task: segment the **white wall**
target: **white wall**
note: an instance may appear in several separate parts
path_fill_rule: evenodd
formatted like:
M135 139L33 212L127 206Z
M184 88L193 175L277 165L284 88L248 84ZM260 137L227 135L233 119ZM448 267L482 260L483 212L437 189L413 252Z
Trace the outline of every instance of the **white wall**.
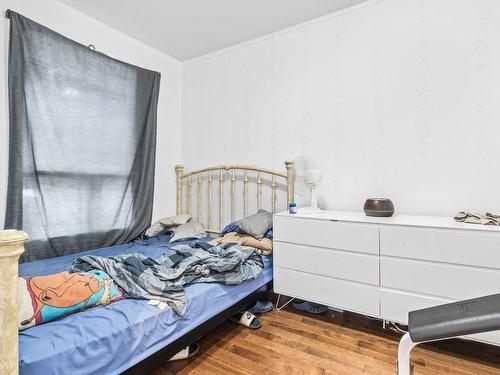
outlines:
M153 218L170 215L175 212L175 180L174 165L180 161L180 132L181 108L182 64L178 61L75 10L63 4L53 0L0 0L1 21L4 25L0 29L0 83L0 143L0 229L4 224L7 180L8 148L8 117L7 84L8 20L3 17L5 11L8 7L52 29L86 45L94 44L99 51L114 57L139 66L161 72L160 99L158 109L158 127L155 198Z
M183 98L182 161L189 167L224 162L254 163L282 169L282 161L300 154L310 155L320 163L324 171L320 203L331 209L361 210L366 196L384 196L392 198L399 213L435 214L450 215L465 209L500 212L500 0L373 0L361 5L291 29L189 61L185 64Z
M300 154L312 155L326 172L319 200L326 208L360 210L366 197L382 195L393 198L399 212L450 215L461 209L500 211L500 2L495 0L372 0L359 6L185 63L182 111L182 159L180 144L182 65L177 61L54 0L0 0L0 11L11 8L84 44L95 44L98 50L118 58L162 73L158 123L157 173L154 218L171 214L175 206L174 164L181 160L188 168L223 162L242 162L282 169L282 161ZM7 180L8 131L7 98L7 54L8 20L2 18L0 58L0 129L0 227L3 226Z

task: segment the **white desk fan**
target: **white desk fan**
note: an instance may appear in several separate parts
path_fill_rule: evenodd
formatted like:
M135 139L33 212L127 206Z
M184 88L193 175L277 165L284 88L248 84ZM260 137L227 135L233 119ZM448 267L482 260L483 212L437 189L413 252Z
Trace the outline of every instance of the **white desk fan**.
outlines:
M294 188L297 195L305 197L309 196L309 206L299 208L298 213L312 213L322 211L318 206L317 197L317 190L322 178L322 172L319 166L312 158L305 156L299 156L294 160L295 180Z

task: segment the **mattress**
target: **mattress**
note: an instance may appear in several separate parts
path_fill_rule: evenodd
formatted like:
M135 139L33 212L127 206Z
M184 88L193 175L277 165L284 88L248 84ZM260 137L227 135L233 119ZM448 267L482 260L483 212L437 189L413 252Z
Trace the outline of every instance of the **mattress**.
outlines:
M94 308L65 317L59 320L30 328L20 332L19 343L19 358L21 374L117 374L122 372L151 355L250 294L260 287L272 280L272 262L270 257L264 257L264 270L256 279L234 286L209 283L192 284L186 287L187 309L184 316L178 316L169 308L162 311L143 300L124 299L103 307ZM160 236L151 239L79 253L61 257L20 264L19 269L20 276L44 275L65 271L77 256L87 255L109 256L132 252L140 253L152 258L159 257L168 245L169 236Z

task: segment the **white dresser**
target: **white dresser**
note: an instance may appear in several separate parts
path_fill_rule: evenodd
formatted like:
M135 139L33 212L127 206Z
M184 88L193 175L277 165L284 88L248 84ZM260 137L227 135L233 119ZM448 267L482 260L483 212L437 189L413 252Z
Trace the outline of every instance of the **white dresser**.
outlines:
M274 216L274 288L276 293L300 298L334 307L400 323L407 323L408 311L458 300L466 299L500 292L500 228L496 227L457 223L451 218L397 215L391 218L379 218L367 217L361 212L324 211L316 214L295 214L281 213ZM474 339L500 345L500 331L472 336Z

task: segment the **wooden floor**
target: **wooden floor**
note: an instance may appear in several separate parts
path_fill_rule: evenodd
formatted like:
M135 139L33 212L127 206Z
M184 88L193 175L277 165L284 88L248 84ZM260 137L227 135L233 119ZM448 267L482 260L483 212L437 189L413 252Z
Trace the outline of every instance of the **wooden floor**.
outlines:
M380 322L352 313L336 314L332 317L331 312L315 316L289 309L280 312L274 311L260 317L264 327L254 331L230 322L224 324L199 341L201 348L200 352L192 361L179 361L167 363L150 374L152 375L247 374L367 374L380 375L396 373L396 357L399 334L382 330ZM500 374L500 348L457 340L449 340L432 346L417 347L412 354L414 374L438 375L443 374L474 374L481 375Z

